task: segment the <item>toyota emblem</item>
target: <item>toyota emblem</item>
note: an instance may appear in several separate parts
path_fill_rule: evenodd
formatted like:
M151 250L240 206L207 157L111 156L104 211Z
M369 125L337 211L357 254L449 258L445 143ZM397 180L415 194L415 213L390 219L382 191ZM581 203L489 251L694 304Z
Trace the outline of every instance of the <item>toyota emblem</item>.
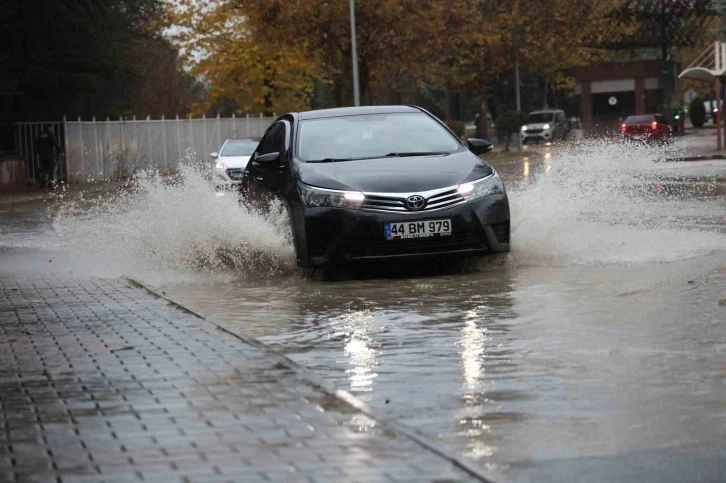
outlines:
M425 207L426 201L424 197L420 195L412 195L414 196L409 196L406 200L405 204L407 209L412 211L416 211L421 210Z

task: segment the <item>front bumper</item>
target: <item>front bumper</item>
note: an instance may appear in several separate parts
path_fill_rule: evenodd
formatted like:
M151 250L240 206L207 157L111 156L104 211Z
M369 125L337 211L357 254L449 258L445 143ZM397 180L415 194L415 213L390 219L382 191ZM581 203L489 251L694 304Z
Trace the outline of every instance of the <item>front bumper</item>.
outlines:
M245 174L245 168L231 168L221 169L214 167L213 170L213 179L217 189L233 189L238 188L241 184Z
M643 143L658 142L669 139L670 136L657 132L641 133L629 133L627 132L621 135L625 141L632 142L639 142Z
M296 230L305 241L297 243L299 261L302 266L319 266L332 263L339 264L362 261L482 255L506 252L510 249L510 218L508 201L506 195L492 195L443 210L413 214L361 211L331 208L302 208L302 220L296 220L303 225ZM452 235L398 240L387 240L384 235L383 222L405 222L424 221L434 219L452 219Z
M552 132L548 130L536 130L536 132L521 132L521 140L524 145L530 142L548 142L552 140Z

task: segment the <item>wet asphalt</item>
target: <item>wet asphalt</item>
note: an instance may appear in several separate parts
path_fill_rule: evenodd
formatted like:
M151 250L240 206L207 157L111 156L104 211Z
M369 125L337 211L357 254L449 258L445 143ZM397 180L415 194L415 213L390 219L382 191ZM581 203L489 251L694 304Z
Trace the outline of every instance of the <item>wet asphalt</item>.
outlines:
M638 200L609 211L593 208L620 198L579 199L567 216L576 226L546 222L554 216L551 206L577 195L553 196L558 185L539 182L558 169L558 152L539 148L523 160L493 162L508 185L513 203L514 251L506 260L480 261L465 269L411 277L397 272L372 278L332 282L304 280L294 274L279 275L218 273L152 280L154 287L172 299L240 334L252 335L341 388L354 394L382 414L402 423L486 471L495 481L722 481L726 476L726 204L723 197L726 162L666 163L654 167L658 179L636 178ZM4 273L43 273L104 276L137 275L105 258L66 249L57 239L53 224L57 203L34 202L0 206L0 264ZM586 177L576 181L585 190L599 182ZM528 221L517 226L515 215Z

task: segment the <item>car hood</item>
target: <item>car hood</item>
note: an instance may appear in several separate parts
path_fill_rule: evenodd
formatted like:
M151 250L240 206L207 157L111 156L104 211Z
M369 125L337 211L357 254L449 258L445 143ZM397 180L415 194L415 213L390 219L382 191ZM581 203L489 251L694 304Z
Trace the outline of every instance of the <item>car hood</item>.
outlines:
M229 168L245 168L247 165L251 156L220 156L216 161L222 163Z
M464 151L445 155L382 158L324 163L296 163L296 177L305 184L322 188L368 192L405 193L424 191L453 186L487 176L493 172L493 168L469 151Z

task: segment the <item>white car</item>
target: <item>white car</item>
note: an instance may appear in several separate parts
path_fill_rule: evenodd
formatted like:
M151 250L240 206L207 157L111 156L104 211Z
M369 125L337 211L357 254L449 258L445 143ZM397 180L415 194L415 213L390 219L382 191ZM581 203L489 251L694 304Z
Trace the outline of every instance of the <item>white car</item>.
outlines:
M561 110L542 110L531 112L528 116L526 124L521 127L521 138L522 144L528 144L534 142L551 142L555 140L564 139L569 135L569 128L565 112Z
M241 139L227 139L222 146L219 152L214 152L210 155L213 160L212 175L215 185L219 188L233 188L240 184L242 180L249 160L259 143L259 138L245 138Z

